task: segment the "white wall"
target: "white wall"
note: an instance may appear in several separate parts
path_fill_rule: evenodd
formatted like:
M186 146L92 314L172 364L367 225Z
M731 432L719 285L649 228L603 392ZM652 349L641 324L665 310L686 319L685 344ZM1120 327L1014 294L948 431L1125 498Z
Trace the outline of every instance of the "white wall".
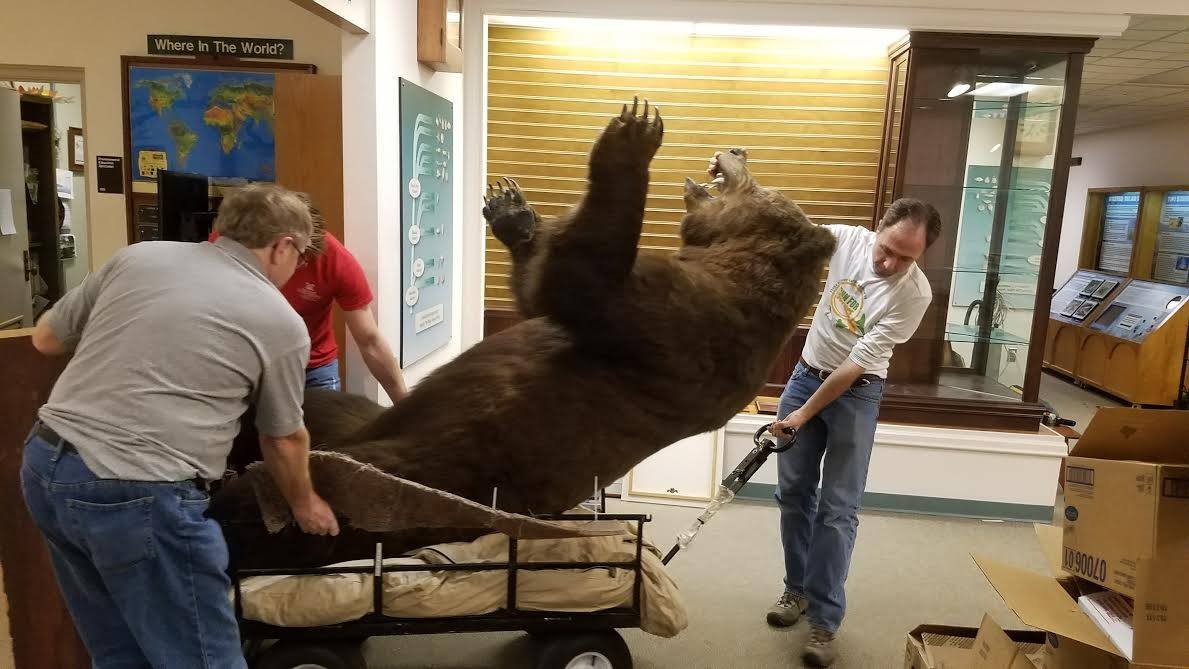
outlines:
M1183 118L1076 136L1072 156L1082 157L1082 164L1070 168L1054 287L1059 288L1077 269L1088 189L1099 187L1189 184L1189 154L1184 147L1189 146L1189 126Z
M286 0L206 0L202 2L162 2L154 0L39 0L35 2L5 2L2 13L4 29L0 45L0 64L84 68L84 94L89 174L94 168L94 155L124 155L120 55L146 55L146 35L153 33L289 38L294 40L296 61L316 64L320 73L339 74L341 53L338 28ZM92 264L99 265L127 243L125 201L122 195L98 194L90 178L87 203L91 226L90 244Z
M401 229L399 109L398 102L399 78L404 78L452 101L454 108L454 144L457 156L463 147L462 74L438 73L419 64L416 57L416 3L409 1L375 3L370 35L343 34L342 41L344 138L345 222L346 244L360 261L376 294L377 316L382 331L394 348L399 347L403 301L400 287ZM452 288L452 318L454 333L449 344L404 370L407 381L412 385L463 349L460 331L463 316L461 287L464 267L461 258L463 238L469 228L463 221L462 161L453 161L454 205L455 219L453 265L448 283ZM347 384L350 391L377 398L382 392L370 376L349 371ZM348 370L363 370L363 362L353 341L348 344ZM483 235L483 228L476 223L475 234Z

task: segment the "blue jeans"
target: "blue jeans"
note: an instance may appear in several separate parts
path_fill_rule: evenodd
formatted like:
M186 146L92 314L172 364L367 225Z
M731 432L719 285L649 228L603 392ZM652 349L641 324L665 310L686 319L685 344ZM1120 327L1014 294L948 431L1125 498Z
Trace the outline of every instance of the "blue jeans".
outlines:
M875 381L846 391L801 428L794 447L778 455L778 483L776 497L780 510L780 527L786 568L785 588L809 600L808 617L812 626L836 632L845 614L845 584L858 525L857 513L865 486L884 381ZM805 403L823 382L798 363L782 395L778 410L782 418Z
M316 367L307 369L306 373L305 388L322 388L337 391L341 390L339 371L339 364L337 360L334 360L329 363Z
M68 609L97 669L186 668L220 669L246 667L230 599L227 548L218 524L204 516L210 498L190 482L139 482L97 478L72 448L31 435L26 442L20 478L26 506L48 545L52 565Z

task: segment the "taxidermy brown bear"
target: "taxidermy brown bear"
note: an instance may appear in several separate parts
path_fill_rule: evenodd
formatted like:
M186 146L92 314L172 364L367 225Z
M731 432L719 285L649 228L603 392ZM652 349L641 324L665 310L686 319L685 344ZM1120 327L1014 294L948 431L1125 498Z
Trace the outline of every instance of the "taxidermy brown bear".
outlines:
M737 149L718 157L718 196L686 178L680 250L671 257L638 256L651 161L661 144L663 121L645 102L641 112L635 102L610 121L590 153L587 194L569 213L553 220L541 220L512 181L489 189L483 214L513 258L512 288L526 320L475 345L425 379L400 403L386 411L366 399L339 393L308 393L305 409L314 447L341 452L392 474L488 504L498 486L498 509L523 513L558 513L572 508L590 495L595 481L612 483L645 458L680 439L718 428L754 399L775 359L818 293L818 278L834 246L833 235L813 225L797 205L773 189L762 188L747 171L744 152ZM296 528L252 539L242 555L245 564L325 563L370 556L377 536L347 529L337 538L303 536ZM215 496L215 517L260 518L248 486L232 484ZM387 553L476 534L424 530L383 535Z

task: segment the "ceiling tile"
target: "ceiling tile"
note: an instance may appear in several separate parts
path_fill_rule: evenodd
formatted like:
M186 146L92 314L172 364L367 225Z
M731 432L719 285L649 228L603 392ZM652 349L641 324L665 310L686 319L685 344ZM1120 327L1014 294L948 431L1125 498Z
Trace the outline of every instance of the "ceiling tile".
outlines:
M1108 38L1097 41L1095 46L1099 48L1120 50L1118 49L1129 49L1138 47L1151 41L1152 40L1140 40L1120 38Z
M1138 15L1135 15L1128 28L1147 29L1170 30L1185 30L1189 29L1189 17L1182 16Z
M1122 39L1127 40L1133 40L1148 41L1161 39L1180 31L1174 30L1159 30L1137 29L1128 29L1123 34Z
M1189 55L1189 42L1173 42L1165 40L1151 42L1142 46L1140 50L1148 52L1179 53Z
M1189 66L1187 66L1145 76L1136 80L1141 83L1148 84L1156 84L1174 86L1189 86Z

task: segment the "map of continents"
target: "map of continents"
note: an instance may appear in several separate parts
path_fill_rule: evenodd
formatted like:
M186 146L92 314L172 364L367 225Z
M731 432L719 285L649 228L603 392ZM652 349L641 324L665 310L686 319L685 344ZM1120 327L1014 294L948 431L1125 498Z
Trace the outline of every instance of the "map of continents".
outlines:
M272 74L214 70L132 67L129 74L130 116L132 153L131 163L134 179L154 180L141 174L138 167L141 151L164 151L167 155L168 169L198 173L212 178L237 178L271 181L275 173L274 104L274 78Z

